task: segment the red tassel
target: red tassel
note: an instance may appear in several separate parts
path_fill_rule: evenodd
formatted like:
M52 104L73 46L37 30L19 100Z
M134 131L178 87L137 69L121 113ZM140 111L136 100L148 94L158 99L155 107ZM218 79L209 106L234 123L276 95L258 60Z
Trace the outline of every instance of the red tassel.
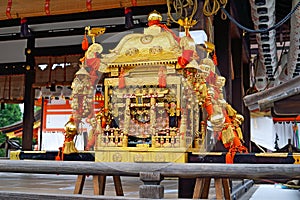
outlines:
M104 116L102 116L101 121L101 126L103 129L106 128L106 117Z
M50 15L50 0L45 0L45 5L44 6L46 15Z
M84 34L84 37L82 41L82 48L85 52L87 50L89 45L88 40L86 36L86 34Z
M215 66L219 65L218 64L216 53L214 50L214 53L212 57L212 59L214 63Z
M61 147L59 147L59 150L57 156L55 156L55 160L58 161L62 161L63 159L63 148Z
M12 19L11 13L12 1L13 0L8 0L6 11L6 15L8 19Z
M92 9L92 0L86 0L86 7L88 11L91 11Z

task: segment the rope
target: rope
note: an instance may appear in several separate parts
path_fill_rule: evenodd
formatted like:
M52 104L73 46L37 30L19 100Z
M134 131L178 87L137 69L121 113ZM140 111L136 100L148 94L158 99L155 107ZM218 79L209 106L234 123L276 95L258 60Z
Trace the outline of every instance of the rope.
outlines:
M246 27L245 27L239 23L228 13L224 7L221 7L221 9L232 22L240 28L250 33L263 33L268 32L279 27L287 21L291 16L297 10L300 5L300 1L291 11L291 12L280 21L278 23L271 27L266 29L253 30Z

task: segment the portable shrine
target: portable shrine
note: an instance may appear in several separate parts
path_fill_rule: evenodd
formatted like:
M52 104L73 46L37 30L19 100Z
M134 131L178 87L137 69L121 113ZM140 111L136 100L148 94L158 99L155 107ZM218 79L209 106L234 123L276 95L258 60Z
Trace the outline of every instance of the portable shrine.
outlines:
M182 21L186 35L180 38L164 25L160 23L162 19L160 14L155 11L148 15L149 27L145 28L143 33L135 33L129 34L122 38L116 47L107 54L102 54L102 46L94 41L95 35L102 34L104 30L91 30L87 27L87 33L93 37L93 43L88 48L82 61L82 66L76 74L72 86L73 91L72 95L73 121L78 125L83 119L91 125L90 138L87 150L91 147L95 150L95 161L103 162L187 162L188 152L195 151L206 151L208 147L205 141L207 137L207 118L213 127L213 131L222 133L223 144L228 143L231 148L235 137L239 141L242 136L240 132L236 131L243 117L238 118L235 111L226 102L223 98L223 93L222 89L225 83L224 77L218 75L215 71L215 66L213 60L209 58L209 53L213 48L213 44L207 43L206 48L208 54L206 58L199 58L194 41L188 31L190 21ZM96 112L94 108L94 91L99 85L102 89L104 102L100 110ZM227 113L229 107L231 112Z

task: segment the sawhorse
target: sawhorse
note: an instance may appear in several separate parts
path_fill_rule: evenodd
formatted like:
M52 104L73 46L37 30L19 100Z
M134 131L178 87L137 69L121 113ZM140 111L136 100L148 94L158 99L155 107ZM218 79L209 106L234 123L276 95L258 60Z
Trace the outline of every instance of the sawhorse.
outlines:
M93 175L93 183L94 195L104 195L105 190L106 176L104 175ZM82 194L83 188L85 181L86 175L78 175L77 180L75 185L74 194ZM120 176L113 176L113 178L116 194L118 196L124 196L124 195L120 178Z
M194 189L193 198L194 199L208 199L209 192L210 186L211 178L196 178L196 181ZM216 195L216 199L218 200L222 199L231 200L230 190L229 183L229 179L227 178L214 178L215 191ZM224 193L224 197L223 195Z

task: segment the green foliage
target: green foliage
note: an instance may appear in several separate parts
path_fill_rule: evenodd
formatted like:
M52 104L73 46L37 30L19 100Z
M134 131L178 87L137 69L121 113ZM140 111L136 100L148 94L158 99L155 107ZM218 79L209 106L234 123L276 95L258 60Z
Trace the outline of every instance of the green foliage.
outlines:
M1 130L0 132L0 145L4 143L6 139L6 138L5 134L2 134ZM2 148L0 150L0 157L4 157L5 155L5 150L6 149Z
M0 127L4 127L8 125L10 125L21 120L22 118L22 113L20 108L18 104L5 104L4 109L1 109L0 112Z

